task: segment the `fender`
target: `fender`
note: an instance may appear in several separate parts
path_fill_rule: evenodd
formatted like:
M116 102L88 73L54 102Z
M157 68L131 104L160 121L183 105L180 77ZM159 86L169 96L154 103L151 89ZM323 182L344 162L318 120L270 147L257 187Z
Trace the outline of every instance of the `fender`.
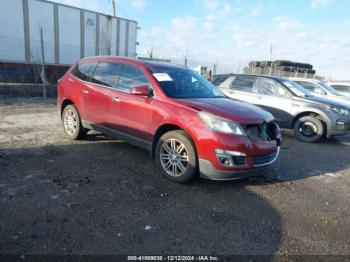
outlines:
M291 122L290 123L291 128L293 128L295 122L299 117L301 115L307 115L307 113L313 113L318 115L321 116L321 120L322 120L326 123L327 129L327 137L329 137L329 133L331 128L331 124L330 120L325 112L319 109L310 107L306 107L308 108L303 108L303 110L299 111L295 114L295 116Z

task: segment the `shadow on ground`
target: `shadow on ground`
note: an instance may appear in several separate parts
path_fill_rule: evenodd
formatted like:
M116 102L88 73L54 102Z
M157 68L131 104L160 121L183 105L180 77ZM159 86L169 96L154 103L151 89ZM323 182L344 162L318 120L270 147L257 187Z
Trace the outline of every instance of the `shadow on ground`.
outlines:
M195 254L273 254L277 252L282 240L282 224L280 214L263 198L245 187L252 184L266 183L265 179L252 179L230 182L218 182L199 180L187 185L179 185L163 179L146 152L122 142L113 140L101 135L88 135L88 141L59 146L49 146L25 149L0 149L0 190L1 194L0 208L2 212L0 222L0 253L15 254ZM348 167L350 160L350 147L340 143L329 141L307 146L291 138L287 138L284 142L279 165L274 170L275 178L283 180L293 180L340 171Z
M266 200L245 188L245 182L227 183L216 183L205 181L197 181L187 185L180 185L167 181L161 177L147 153L132 146L116 141L110 141L98 134L88 137L89 142L82 142L69 145L22 149L0 149L0 190L1 194L0 245L1 253L14 254L175 254L274 254L279 247L282 233L280 216Z

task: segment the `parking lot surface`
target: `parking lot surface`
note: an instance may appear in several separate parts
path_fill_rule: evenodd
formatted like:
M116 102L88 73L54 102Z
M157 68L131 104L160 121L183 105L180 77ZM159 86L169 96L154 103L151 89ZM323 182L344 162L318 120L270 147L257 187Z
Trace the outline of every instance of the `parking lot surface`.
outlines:
M227 182L198 180L186 185L176 184L162 178L147 152L125 143L96 133L89 134L86 140L72 142L66 138L58 118L55 101L36 99L4 100L0 103L0 250L1 254L139 254L220 254L350 254L350 136L325 140L315 144L308 144L297 141L288 130L283 133L283 144L279 163L263 177Z

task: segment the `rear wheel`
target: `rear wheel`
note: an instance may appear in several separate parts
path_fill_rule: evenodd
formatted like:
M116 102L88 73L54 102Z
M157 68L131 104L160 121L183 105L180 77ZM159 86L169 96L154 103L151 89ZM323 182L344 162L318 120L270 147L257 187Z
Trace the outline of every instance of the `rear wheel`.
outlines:
M83 138L86 134L87 130L83 129L81 122L80 116L77 109L74 105L73 106L72 104L65 107L62 116L62 121L64 130L67 135L70 139L75 140Z
M195 176L197 168L197 156L194 145L191 139L187 134L187 133L181 130L176 130L168 132L161 136L157 144L156 151L156 160L157 164L161 170L164 177L178 183L185 183L193 179Z
M322 122L320 120L313 116L305 116L300 118L296 121L296 122L294 126L294 133L296 137L300 140L304 142L311 142L309 143L317 142L321 139L324 134L325 129Z

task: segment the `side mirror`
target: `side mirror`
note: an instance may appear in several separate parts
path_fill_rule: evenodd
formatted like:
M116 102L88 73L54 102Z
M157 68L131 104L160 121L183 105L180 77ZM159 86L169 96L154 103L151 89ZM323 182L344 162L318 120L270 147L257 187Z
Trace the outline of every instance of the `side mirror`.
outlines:
M137 87L132 87L131 92L131 94L136 95L143 96L147 96L149 95L151 91L149 87L147 86L135 86Z

